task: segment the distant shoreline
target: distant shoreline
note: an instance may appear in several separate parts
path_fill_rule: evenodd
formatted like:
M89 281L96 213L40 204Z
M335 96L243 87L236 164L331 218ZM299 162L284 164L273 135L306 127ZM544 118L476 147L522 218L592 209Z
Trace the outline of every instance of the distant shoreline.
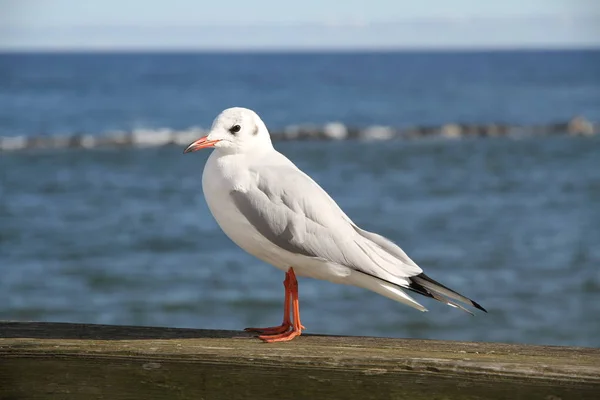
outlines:
M186 47L152 48L78 48L74 47L36 48L18 48L0 47L0 56L21 55L112 55L124 55L128 54L137 55L175 55L179 54L186 55L224 55L229 54L236 55L243 54L258 55L291 54L308 55L331 54L341 55L380 54L475 54L498 53L563 53L600 52L600 45L591 44L574 47L563 47L557 46L539 47L535 46L527 47L444 47L368 47L363 48L325 47L321 48L311 47L286 48L270 47L216 48L190 48Z
M429 137L437 137L449 139L457 139L471 137L543 136L557 135L580 136L592 136L600 133L600 124L591 122L583 117L577 116L568 121L539 125L476 124L449 123L439 126L428 126L401 128L395 128L387 126L372 126L365 128L351 128L339 122L333 122L323 125L291 125L281 130L271 131L272 141L313 140L329 141L350 140L377 141L390 140L408 140ZM156 129L138 129L131 131L116 131L99 134L90 134L80 133L63 135L11 136L0 137L0 152L16 151L32 149L95 148L134 147L157 147L171 145L186 145L207 133L205 129L192 127L184 130L174 130L166 128Z

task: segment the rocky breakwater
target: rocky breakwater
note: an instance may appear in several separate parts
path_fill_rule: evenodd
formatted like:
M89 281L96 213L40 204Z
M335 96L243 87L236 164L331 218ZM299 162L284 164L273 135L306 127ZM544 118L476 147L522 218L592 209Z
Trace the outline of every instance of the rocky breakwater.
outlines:
M376 141L398 139L415 139L429 137L438 137L452 139L458 139L468 137L491 137L508 136L551 135L591 136L600 133L600 125L593 123L581 116L577 116L569 121L544 125L531 125L527 126L496 124L467 124L449 123L441 126L397 128L385 126L373 126L361 129L349 127L339 122L328 123L322 126L312 125L291 125L279 131L272 132L273 141L310 140L359 140ZM47 149L125 147L155 147L171 145L184 146L206 133L204 129L196 127L180 131L168 129L139 129L128 132L124 131L110 132L102 134L47 135L31 136L8 136L0 137L0 151L5 152L32 149Z

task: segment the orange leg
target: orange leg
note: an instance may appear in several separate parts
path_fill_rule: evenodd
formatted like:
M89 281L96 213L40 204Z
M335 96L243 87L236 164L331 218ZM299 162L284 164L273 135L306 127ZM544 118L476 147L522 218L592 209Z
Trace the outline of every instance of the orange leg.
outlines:
M290 317L291 295L291 290L290 286L291 282L290 272L288 271L286 274L284 282L283 282L285 290L284 309L283 323L280 326L263 328L245 328L245 331L252 332L256 332L267 335L281 334L287 332L292 326Z
M301 324L300 317L299 307L298 284L293 268L290 268L286 276L289 277L289 289L292 305L292 315L293 323L290 331L289 328L282 332L277 333L265 332L258 337L267 343L289 341L301 335L302 330L306 328Z

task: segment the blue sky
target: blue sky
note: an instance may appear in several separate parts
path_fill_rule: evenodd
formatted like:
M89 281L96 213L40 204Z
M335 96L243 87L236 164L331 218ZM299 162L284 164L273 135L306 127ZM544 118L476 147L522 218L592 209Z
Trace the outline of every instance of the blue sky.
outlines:
M600 0L433 0L409 1L387 0L306 0L295 2L280 0L231 1L171 0L167 1L121 0L86 1L68 0L0 0L0 49L85 49L89 50L132 49L186 50L201 49L247 49L392 48L445 48L600 47Z

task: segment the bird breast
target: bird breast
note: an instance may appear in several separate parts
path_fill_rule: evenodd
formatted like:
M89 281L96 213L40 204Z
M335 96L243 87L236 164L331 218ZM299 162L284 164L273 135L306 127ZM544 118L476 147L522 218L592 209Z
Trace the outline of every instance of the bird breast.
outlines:
M235 155L219 156L214 150L205 166L202 177L203 192L208 206L213 216L225 234L236 244L250 254L281 269L286 269L289 263L283 251L278 249L255 229L235 205L230 195L232 189L242 189L249 185L252 178L247 168L239 167L244 162Z

